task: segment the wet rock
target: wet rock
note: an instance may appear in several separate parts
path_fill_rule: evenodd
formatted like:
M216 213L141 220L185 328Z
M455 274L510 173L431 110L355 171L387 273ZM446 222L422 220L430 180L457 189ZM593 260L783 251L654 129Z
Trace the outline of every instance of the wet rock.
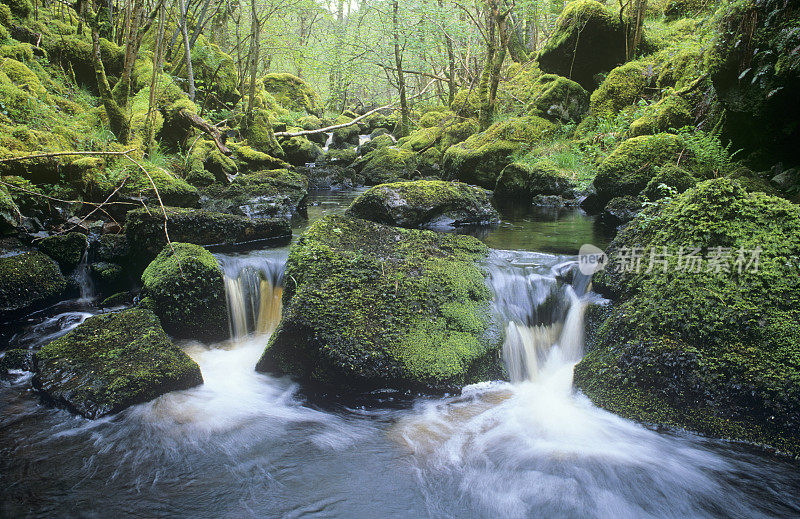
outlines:
M384 224L408 228L447 229L470 225L487 225L499 222L499 215L490 203L488 193L483 189L456 182L434 181L414 181L383 184L374 187L359 196L347 210L347 215Z
M575 384L598 405L633 420L689 429L713 436L769 445L796 456L800 451L800 373L796 359L800 351L798 331L800 287L796 258L800 255L800 208L784 199L759 193L748 193L737 181L723 178L703 182L667 202L650 205L625 227L610 246L607 268L594 276L595 290L614 298L613 305L593 335L595 347L575 368ZM641 266L636 268L637 254L641 255Z
M305 216L308 181L304 176L288 169L260 171L237 175L228 186L216 185L204 189L206 197L202 204L204 209L239 215L254 219L269 218L289 218L296 214Z
M280 142L282 148L284 152L284 157L286 161L295 166L305 166L306 164L315 162L323 156L323 152L321 148L304 137L293 137Z
M329 216L312 225L291 249L287 265L284 314L256 369L290 374L302 380L340 390L382 388L443 390L502 376L499 353L502 337L501 328L490 308L492 295L485 282L481 265L489 250L474 237L398 228L341 216Z
M120 411L129 406L151 400L170 391L186 389L203 383L199 366L171 342L152 312L140 309L131 309L122 312L91 317L66 335L44 346L34 357L36 372L33 385L54 401L87 418L97 418Z
M56 235L45 238L37 242L37 246L39 250L57 261L64 272L68 272L74 269L81 261L88 244L88 240L86 235L78 232L70 232L62 235Z
M642 200L636 196L624 196L614 198L609 201L603 211L599 216L599 220L608 227L613 229L632 220L642 209Z
M533 164L514 163L504 167L497 180L497 184L494 191L494 199L499 203L531 203L534 197L545 196L556 196L566 198L574 198L575 184L567 178L563 172L550 162L545 160L540 160Z
M209 340L220 340L228 335L227 310L222 272L216 259L210 252L197 245L185 243L174 243L166 246L144 271L141 278L143 287L142 306L153 310L160 319L165 330L175 337Z
M5 321L13 316L39 309L56 301L64 292L67 288L67 282L55 261L44 254L23 249L23 252L15 251L6 256L0 257L0 322Z
M365 185L374 185L406 179L410 179L416 177L419 158L417 154L413 151L392 146L379 148L358 159L352 166L355 171L363 176Z
M226 247L245 246L257 243L280 242L291 237L291 230L288 220L280 218L251 219L240 216L209 211L180 208L166 208L168 233L171 240L198 244L206 246ZM126 224L126 236L136 263L145 265L161 251L167 243L164 231L164 215L156 208L148 210L140 209L129 212Z

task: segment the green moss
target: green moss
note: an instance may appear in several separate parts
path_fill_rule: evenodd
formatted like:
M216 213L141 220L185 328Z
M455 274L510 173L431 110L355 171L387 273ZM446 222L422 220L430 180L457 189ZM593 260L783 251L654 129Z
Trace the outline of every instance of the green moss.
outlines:
M321 99L318 93L309 86L306 82L299 78L287 73L275 73L273 74L268 74L262 78L263 85L265 90L274 97L278 104L291 111L296 112L304 111L311 115L321 116L323 111Z
M356 124L332 130L333 136L331 146L335 148L342 148L351 145L356 146L359 142L359 126ZM345 115L342 115L335 119L334 125L346 124L354 119Z
M144 271L141 278L145 297L149 299L148 304L159 317L165 330L176 337L215 340L223 339L228 333L226 304L222 272L215 257L202 247L194 244L173 242L165 247Z
M494 199L498 202L508 203L509 202L530 204L533 197L540 195L555 195L569 197L573 195L575 186L573 182L566 178L563 171L547 159L537 161L533 164L513 163L503 168L498 178L494 193Z
M785 200L760 193L749 193L733 179L720 179L703 182L679 196L646 209L626 227L611 246L610 262L603 276L596 279L596 287L617 297L611 313L598 330L598 347L575 367L576 385L599 404L633 419L683 427L716 436L767 444L794 455L800 453L796 424L800 418L800 335L797 325L800 309L793 303L800 294L800 278L796 274L796 259L800 252L800 208ZM644 250L672 248L665 267L626 272L619 271L623 248ZM679 247L697 248L704 261L701 269L678 269ZM752 262L752 250L759 250L757 269ZM721 263L713 262L729 252L731 256Z
M655 174L642 192L649 200L654 201L671 195L673 190L676 193L681 193L697 184L698 180L686 170L673 164L667 164L657 169Z
M512 155L522 151L544 139L555 131L555 125L547 120L533 116L512 118L494 124L485 131L471 136L464 142L450 146L445 152L443 159L443 167L445 178L451 178L490 189L494 189L499 173L504 167L512 162Z
M61 235L56 235L45 238L37 243L39 250L57 261L64 271L70 271L80 263L88 244L86 235L76 232L72 232Z
M205 189L204 193L212 199L204 204L206 207L229 213L242 214L254 219L278 217L290 217L296 213L304 215L308 184L306 177L298 173L284 169L239 174L228 186L214 185Z
M577 0L567 4L564 10L557 20L555 29L538 56L539 67L544 71L557 74L572 79L589 91L593 90L595 86L593 77L599 72L610 69L625 60L625 34L623 25L614 12L594 0Z
M490 203L487 193L482 189L456 182L432 181L416 181L384 184L373 187L359 196L346 211L349 216L365 219L388 225L392 225L409 228L441 228L494 223L499 222L499 216Z
M78 84L87 85L97 92L97 85L93 62L92 49L92 43L77 36L65 36L44 41L50 59L61 64L75 80ZM101 56L106 73L111 79L120 77L124 63L124 49L101 37L100 42Z
M566 78L553 74L543 74L534 81L531 87L530 102L526 109L529 114L552 119L558 121L571 122L578 122L587 114L589 107L589 94L577 83Z
M0 257L0 319L4 320L13 314L34 310L42 307L60 297L67 287L66 279L62 275L56 262L45 255L37 252L27 252L11 256Z
M258 109L254 111L252 124L247 128L246 132L248 145L254 149L270 155L274 157L283 157L284 153L274 135L272 125L268 111L263 109Z
M233 158L240 170L248 170L255 171L268 169L269 170L289 168L291 166L280 159L242 144L229 142L227 145L233 152Z
M238 171L238 167L236 162L233 158L223 155L219 150L214 142L210 140L203 140L195 143L189 157L189 170L186 175L186 181L197 187L205 187L210 185L217 181L227 183L230 177L234 176Z
M96 287L103 294L113 294L124 288L124 286L127 280L125 271L122 266L114 263L104 262L91 263L90 271Z
M365 155L368 153L377 149L395 145L396 141L390 134L383 134L371 139L358 147L357 152L360 155Z
M0 186L0 236L14 232L19 225L21 217L20 210L7 190L4 186Z
M417 174L418 154L410 150L391 146L376 149L357 160L352 167L364 177L366 184L373 185L405 179L411 179Z
M210 42L201 33L192 49L192 61L196 84L200 87L199 91L207 100L205 104L209 107L225 106L236 102L240 97L238 89L239 76L234 61L230 55L222 51L219 46Z
M630 133L632 137L651 134L667 131L675 131L689 124L692 120L692 116L689 104L684 98L679 95L672 93L666 95L658 102L646 108L644 114L632 122L630 126Z
M489 251L473 237L401 229L339 216L330 216L313 224L291 249L286 272L287 285L284 292L284 314L278 330L274 333L257 369L282 371L304 379L345 389L387 387L441 390L481 380L477 374L500 370L498 352L501 336L490 310L491 293L486 286L480 264Z
M622 142L613 152L600 163L594 183L598 195L601 199L606 201L616 196L625 195L636 195L647 186L648 182L653 178L656 168L676 159L678 155L684 148L681 138L672 134L662 133L656 135L635 137ZM684 161L689 162L688 156Z
M477 117L479 112L480 105L480 101L477 94L477 89L474 89L471 93L469 89L461 89L456 94L449 108L455 113L463 117Z
M644 97L646 88L651 80L649 69L643 62L635 61L625 64L612 70L600 85L597 90L592 93L590 100L590 114L599 117L611 118L624 108L635 104Z
M167 215L167 228L171 240L209 246L223 246L275 239L284 239L292 234L288 222L283 219L251 219L236 215L219 213L211 211L167 207L166 211ZM164 231L164 217L159 208L143 208L128 212L125 231L131 252L139 264L145 264L154 258L167 243Z
M7 5L12 13L17 17L21 19L26 19L33 11L33 6L30 0L3 0L3 4Z
M131 309L121 312L91 317L66 335L44 346L35 356L37 371L33 384L55 401L88 418L96 418L119 411L129 406L150 400L166 392L193 387L203 382L199 366L169 340L155 315L146 310Z
M399 147L417 152L424 152L435 147L441 153L454 144L462 142L478 131L478 124L475 119L460 117L451 112L429 112L437 115L428 122L432 122L435 118L436 125L420 128L397 142Z
M200 195L198 190L181 178L162 168L148 164L144 166L149 170L146 175L137 165L129 165L123 166L124 173L129 175L128 180L119 192L123 196L142 201L146 204L158 205L158 198L155 191L157 188L161 201L166 205L184 207L195 207L198 203Z
M283 149L286 161L295 166L303 166L309 163L315 162L321 158L323 154L322 149L305 137L292 137L281 142L281 148Z

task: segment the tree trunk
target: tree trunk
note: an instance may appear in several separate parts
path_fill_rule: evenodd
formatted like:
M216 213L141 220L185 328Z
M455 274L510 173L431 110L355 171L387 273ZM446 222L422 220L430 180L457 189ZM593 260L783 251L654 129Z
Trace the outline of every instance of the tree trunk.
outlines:
M246 118L248 128L253 124L253 112L257 77L258 73L258 64L260 49L260 28L258 20L256 0L251 0L250 4L251 8L251 42L249 71L250 73L249 96Z
M132 13L128 20L128 27L126 27L127 38L125 44L125 59L122 74L119 81L115 86L113 91L115 99L121 108L126 108L128 105L128 100L130 96L133 69L137 59L142 36L140 32L142 17L143 4L142 0L136 0Z
M181 15L181 24L180 28L183 39L185 62L187 69L188 95L190 100L194 101L195 97L195 88L192 63L191 60L191 48L189 44L189 39L187 26L188 22L187 8L186 5L185 0L178 0L179 7Z
M128 118L125 113L120 107L115 100L108 82L101 56L99 42L99 30L95 19L91 25L93 62L99 93L109 120L109 125L112 132L122 144L127 144L129 139L130 129L130 124Z
M158 83L162 68L165 15L165 9L162 3L159 9L159 15L154 52L153 72L150 87L150 92L148 110L145 125L147 134L145 144L148 155L152 153L156 146L154 138L155 134L154 113L157 95Z
M410 125L408 105L406 95L405 81L403 72L402 59L400 48L399 29L399 7L398 0L392 0L393 24L393 34L395 62L397 70L398 86L400 98L401 112L401 125L398 134L401 137L406 135Z

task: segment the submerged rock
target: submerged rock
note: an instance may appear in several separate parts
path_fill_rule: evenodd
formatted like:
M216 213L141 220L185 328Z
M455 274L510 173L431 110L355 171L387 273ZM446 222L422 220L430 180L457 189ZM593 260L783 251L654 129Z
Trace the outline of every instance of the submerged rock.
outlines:
M587 90L592 91L595 86L594 76L600 72L609 70L625 60L625 33L624 26L618 15L597 1L591 0L577 0L567 4L557 21L555 30L539 54L538 61L540 68L544 71L561 75L577 82Z
M415 181L383 184L374 187L359 196L346 211L348 215L388 225L410 228L445 229L468 225L485 225L499 222L499 215L492 206L485 190L457 182L433 181Z
M37 252L20 252L10 256L0 257L0 321L4 321L13 315L36 310L56 301L65 291L67 287L67 282L55 261L44 254Z
M35 371L34 386L56 402L88 418L97 418L120 411L129 406L151 400L167 392L191 388L204 382L198 365L171 342L152 312L140 309L131 309L120 312L91 317L66 335L44 346L34 357Z
M250 219L245 217L204 210L167 207L166 209L168 234L171 240L208 246L229 247L273 240L285 240L291 236L291 230L288 220L281 218ZM167 243L164 227L164 216L159 207L147 210L143 208L128 212L125 230L133 259L140 264L149 262L160 252Z
M151 308L159 317L165 330L177 337L216 340L226 337L228 333L226 301L225 297L223 275L216 258L201 246L185 243L174 243L166 246L144 271L141 277L144 297L142 306Z
M286 268L283 317L255 369L291 374L303 380L342 390L384 388L444 390L483 380L495 379L503 375L499 352L502 341L502 328L491 310L492 294L485 282L481 265L490 251L474 237L398 228L341 216L329 216L312 225L291 248Z
M610 261L605 271L594 276L595 288L616 300L590 341L597 346L575 368L575 383L594 403L631 419L693 430L714 436L770 445L795 456L800 454L800 338L800 306L800 278L796 259L800 256L800 208L783 199L759 193L749 193L734 179L708 180L668 201L644 209L618 236L610 249ZM641 254L640 267L636 269L636 252ZM655 265L649 269L653 252Z

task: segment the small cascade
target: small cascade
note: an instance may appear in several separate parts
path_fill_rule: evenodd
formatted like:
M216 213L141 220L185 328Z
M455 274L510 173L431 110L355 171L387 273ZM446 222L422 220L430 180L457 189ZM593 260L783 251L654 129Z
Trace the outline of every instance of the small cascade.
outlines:
M328 149L329 150L333 140L333 132L327 132L327 139L322 149L323 152L327 153Z
M585 302L582 297L588 286L588 280L577 270L575 261L552 264L558 257L534 254L523 257L501 257L490 267L489 282L495 293L495 309L506 322L506 337L503 347L503 355L510 379L514 383L536 380L546 362L553 360L560 364L578 361L583 354L583 321Z
M359 144L357 145L361 146L370 141L371 139L370 135L359 135Z
M93 280L91 275L89 266L90 262L89 254L92 247L91 248L91 242L84 251L80 263L75 267L74 274L74 278L78 285L80 292L79 301L83 303L93 301L97 296Z
M241 256L218 255L217 258L223 270L225 289L228 307L230 334L232 339L241 339L251 334L270 334L278 324L281 314L281 300L283 289L283 276L287 253L263 252Z

